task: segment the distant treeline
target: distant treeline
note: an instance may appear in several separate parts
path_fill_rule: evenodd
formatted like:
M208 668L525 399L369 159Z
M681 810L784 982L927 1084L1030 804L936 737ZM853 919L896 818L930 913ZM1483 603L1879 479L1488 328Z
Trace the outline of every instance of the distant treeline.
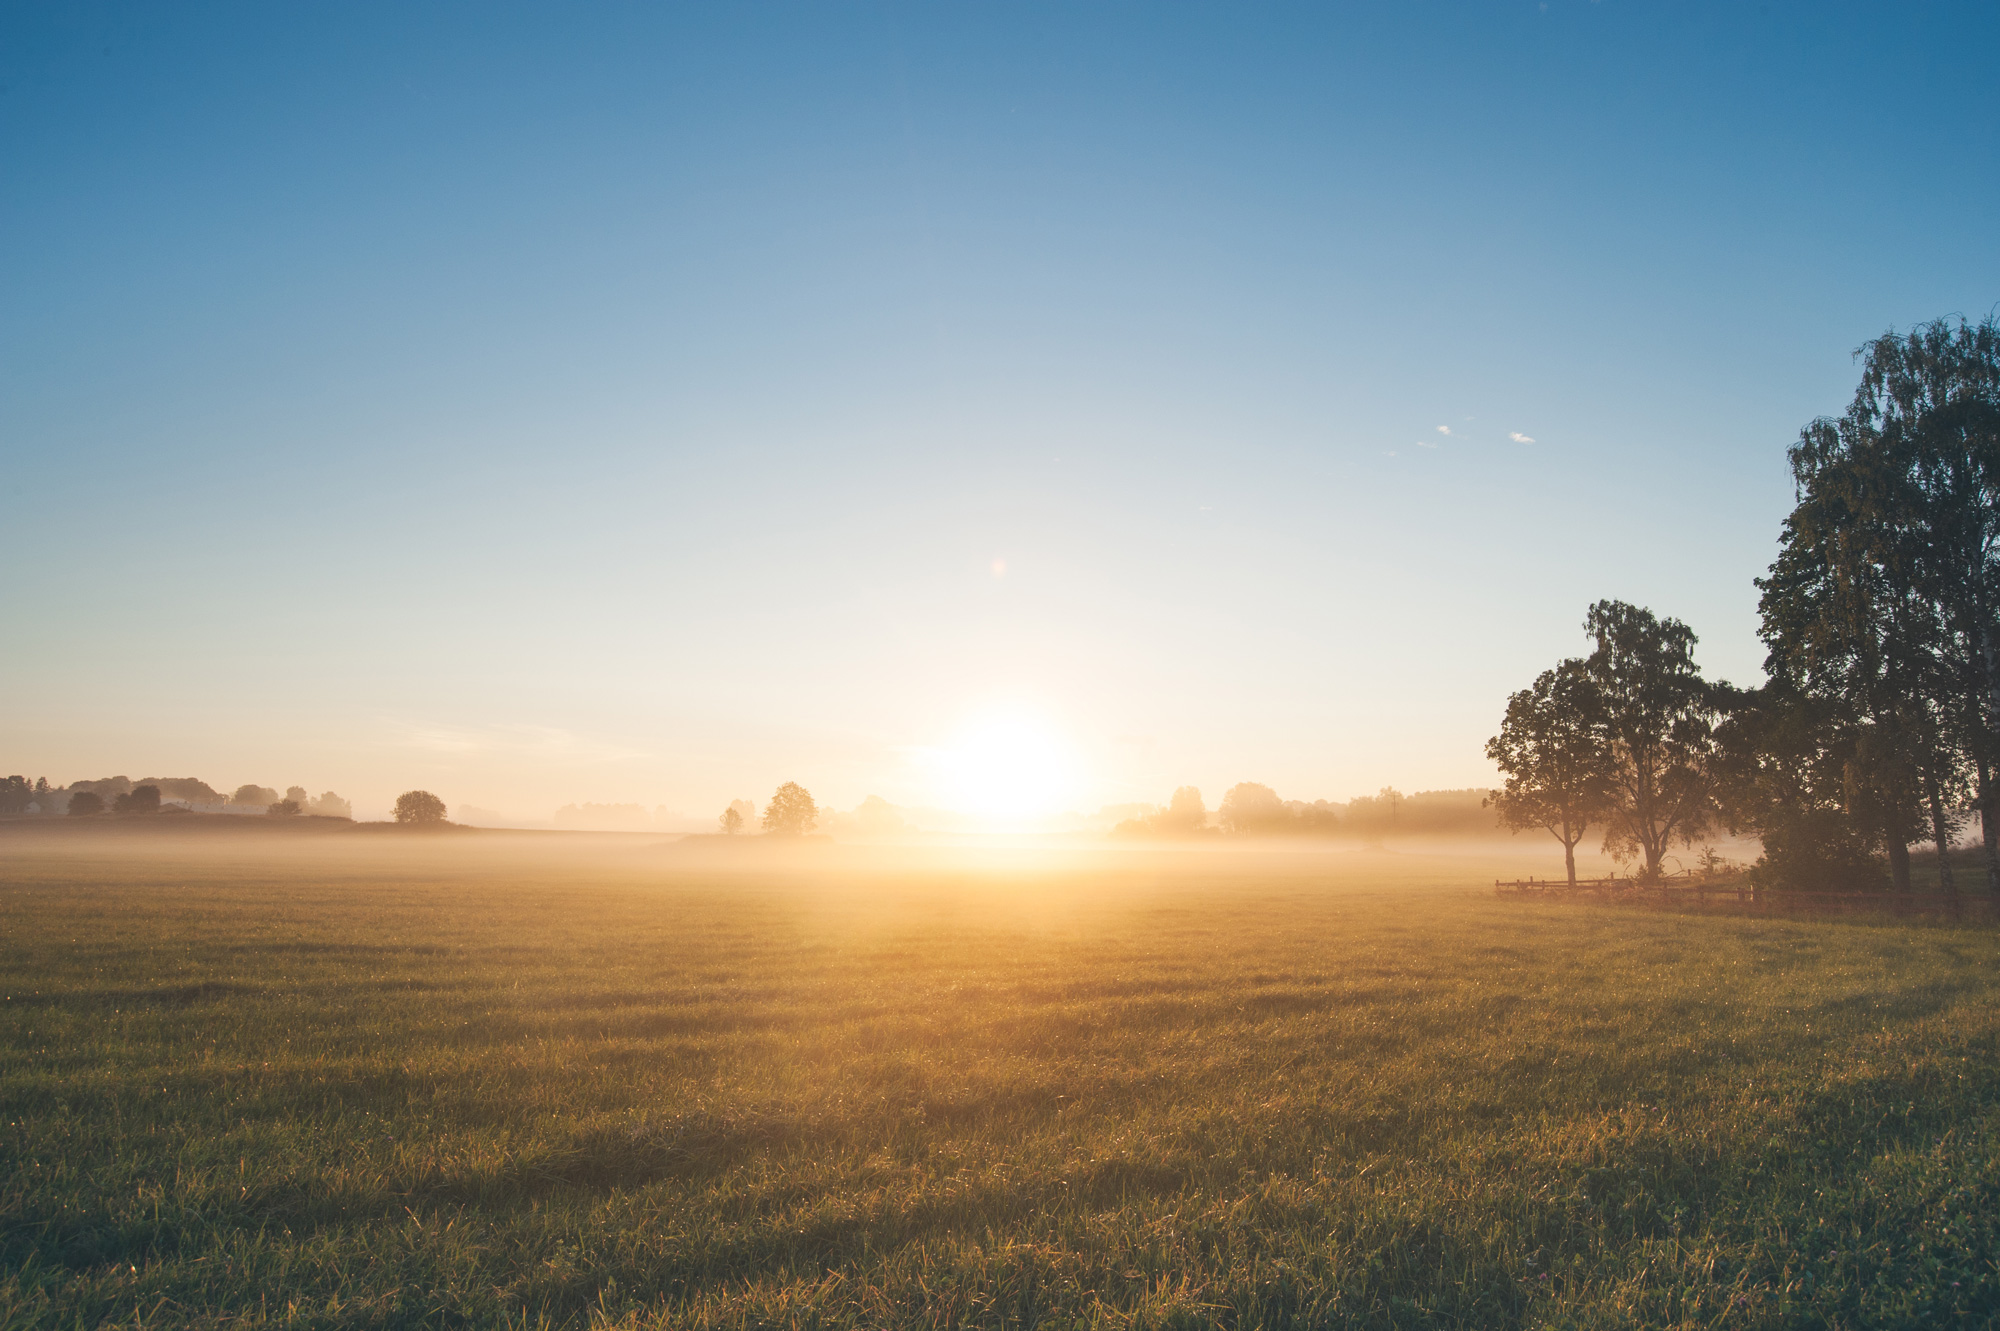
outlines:
M1485 806L1491 792L1483 788L1418 792L1409 796L1390 788L1345 802L1283 800L1270 786L1242 782L1226 792L1217 810L1211 815L1198 788L1178 787L1166 808L1119 823L1113 834L1125 837L1284 836L1337 837L1373 842L1393 837L1490 836L1500 829L1493 809Z
M226 796L198 778L140 778L137 782L123 775L53 787L44 777L31 781L19 774L0 778L0 816L74 816L166 814L188 812L352 818L351 802L330 791L311 797L303 787L293 786L284 791L247 783Z
M1861 382L1846 413L1808 424L1788 454L1798 502L1781 530L1779 557L1758 585L1767 682L1750 690L1704 680L1692 657L1696 636L1684 623L1620 601L1599 601L1586 616L1590 655L1562 661L1512 697L1488 751L1507 779L1495 802L1510 825L1547 828L1564 846L1574 879L1573 848L1589 828L1602 831L1607 849L1657 878L1667 849L1720 828L1757 834L1764 847L1752 877L1768 887L1909 890L1911 843L1933 844L1941 888L1956 890L1949 849L1974 812L1980 815L1987 887L2000 892L2000 455L2000 322L1938 321L1863 346Z

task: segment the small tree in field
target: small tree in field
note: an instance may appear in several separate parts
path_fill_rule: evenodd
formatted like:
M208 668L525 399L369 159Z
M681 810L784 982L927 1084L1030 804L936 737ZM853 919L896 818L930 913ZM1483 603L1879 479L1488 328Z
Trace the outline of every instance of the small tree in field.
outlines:
M745 821L742 813L733 805L726 809L719 819L720 830L726 835L733 836L740 834Z
M1505 787L1488 798L1505 824L1516 829L1545 828L1563 844L1567 879L1572 887L1576 881L1574 849L1590 823L1601 821L1609 812L1615 771L1613 755L1602 734L1603 706L1582 661L1572 659L1540 675L1532 687L1511 695L1499 734L1488 741L1486 752L1506 777Z
M817 806L808 791L796 783L788 782L778 788L762 817L764 832L777 835L802 835L812 830L818 819Z
M67 806L67 813L71 816L94 816L102 813L104 809L104 802L101 796L89 791L81 791L72 795Z
M428 791L416 790L403 793L398 798L394 807L394 821L403 824L426 825L443 824L447 812L445 802Z

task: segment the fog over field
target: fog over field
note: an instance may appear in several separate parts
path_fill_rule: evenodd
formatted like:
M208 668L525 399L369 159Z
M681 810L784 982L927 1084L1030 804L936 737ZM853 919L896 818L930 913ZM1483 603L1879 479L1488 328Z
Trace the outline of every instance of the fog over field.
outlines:
M1449 0L1384 4L247 4L0 4L0 1161L0 1331L464 1331L1702 1331L2000 1327L2000 8L1989 1Z
M1177 847L899 849L551 833L313 834L252 824L233 832L0 828L0 1110L9 1134L0 1215L0 1297L16 1324L725 1326L1314 1325L1925 1325L1994 1315L2000 1074L1990 931L1683 914L1500 901L1481 880L1520 862L1479 854Z

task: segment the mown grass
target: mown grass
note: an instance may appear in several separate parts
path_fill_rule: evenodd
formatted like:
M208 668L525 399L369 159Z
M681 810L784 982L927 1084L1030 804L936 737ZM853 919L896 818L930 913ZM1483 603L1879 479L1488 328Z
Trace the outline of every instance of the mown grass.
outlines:
M590 853L552 841L213 849L15 841L0 847L0 1326L1487 1327L1988 1325L2000 1317L2000 977L1995 936L1982 930L1695 916L1502 902L1477 889L1491 865L1385 856L1199 857L1018 865L711 863L639 845Z

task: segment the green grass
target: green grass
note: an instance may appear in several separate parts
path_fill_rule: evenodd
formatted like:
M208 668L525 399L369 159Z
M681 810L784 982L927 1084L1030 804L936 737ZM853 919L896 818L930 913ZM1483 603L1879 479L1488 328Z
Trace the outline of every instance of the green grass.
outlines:
M1476 887L1512 865L1361 853L895 861L683 858L643 845L527 838L169 846L72 838L0 845L0 1326L1380 1327L1961 1326L2000 1321L2000 945L1985 930L1684 915L1498 901Z

